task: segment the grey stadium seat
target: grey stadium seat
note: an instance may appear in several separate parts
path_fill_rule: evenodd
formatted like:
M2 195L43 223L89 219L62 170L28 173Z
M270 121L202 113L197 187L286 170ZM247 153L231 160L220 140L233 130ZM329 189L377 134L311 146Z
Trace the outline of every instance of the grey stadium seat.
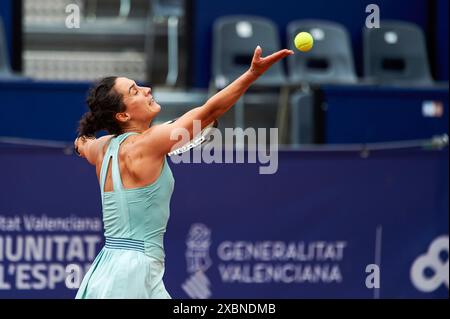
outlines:
M401 21L381 21L381 27L378 29L364 29L364 66L365 76L371 80L384 84L406 84L412 85L431 84L433 81L431 77L425 38L424 33L417 25Z
M287 31L287 42L290 49L294 50L296 54L288 57L289 82L294 85L305 84L309 85L332 84L352 84L358 81L355 70L351 42L349 34L345 27L335 22L319 20L296 20L288 24ZM287 111L280 115L280 135L283 136L282 141L286 144L286 125L290 124L290 143L295 146L314 143L315 137L314 100L314 96L307 86L302 85L303 89L292 95L290 102L289 117ZM294 45L295 36L301 32L308 32L314 37L314 47L308 52L298 52Z
M0 76L5 77L12 75L8 56L6 38L3 26L3 21L1 17L0 18Z
M288 57L288 63L289 79L291 83L311 83L315 84L330 83L355 83L357 80L354 65L351 42L348 32L342 25L330 21L312 20L298 20L290 23L287 28L288 44L291 49L297 52L294 46L294 39L297 34L303 31L308 32L314 37L314 46L309 52L296 54Z
M212 90L222 89L249 69L255 49L259 44L263 50L263 56L273 53L281 49L280 39L277 26L271 21L263 17L238 15L240 16L226 16L219 18L215 21L213 30L212 77L210 88ZM287 82L282 63L278 63L274 65L252 85L252 88L280 88ZM242 97L235 108L235 127L244 127L244 105Z
M250 16L227 16L217 19L214 24L213 39L213 75L216 87L221 88L227 85L242 74L249 68L254 51L257 45L261 46L263 50L263 56L281 49L277 26L271 21L262 17ZM281 85L285 83L285 75L281 63L277 63L266 72L256 83L259 85Z

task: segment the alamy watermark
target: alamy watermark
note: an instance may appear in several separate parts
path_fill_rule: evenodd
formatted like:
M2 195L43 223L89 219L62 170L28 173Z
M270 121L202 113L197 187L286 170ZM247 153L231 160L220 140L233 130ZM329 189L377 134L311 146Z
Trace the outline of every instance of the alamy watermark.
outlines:
M213 140L213 142L207 143L192 149L192 152L184 152L171 157L173 163L205 163L209 164L214 163L244 163L247 159L247 163L260 163L259 173L263 175L268 174L275 174L278 169L278 128L272 128L268 129L264 128L246 128L245 130L241 128L226 128L224 135L218 128L211 128L208 134ZM173 130L170 137L172 141L177 141L172 150L180 149L191 141L191 137L201 136L201 120L193 120L193 131L191 135L190 131L184 128L178 128ZM227 147L231 145L235 146L233 152Z
M366 13L371 13L367 16L366 21L366 26L368 29L379 28L380 28L380 9L378 5L376 4L369 4L366 8Z
M369 264L368 266L367 264L365 271L367 274L365 284L368 289L379 289L380 287L380 269L379 265L375 264Z
M66 18L65 23L66 28L72 29L76 28L80 28L80 9L78 5L76 4L70 4L66 6L65 11L68 15Z

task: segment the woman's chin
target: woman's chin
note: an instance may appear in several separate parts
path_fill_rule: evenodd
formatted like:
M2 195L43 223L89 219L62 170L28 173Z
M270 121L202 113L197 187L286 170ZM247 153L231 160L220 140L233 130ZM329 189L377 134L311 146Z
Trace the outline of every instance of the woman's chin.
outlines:
M154 102L152 106L151 104L151 109L153 113L159 113L161 110L161 106L159 104L155 103Z

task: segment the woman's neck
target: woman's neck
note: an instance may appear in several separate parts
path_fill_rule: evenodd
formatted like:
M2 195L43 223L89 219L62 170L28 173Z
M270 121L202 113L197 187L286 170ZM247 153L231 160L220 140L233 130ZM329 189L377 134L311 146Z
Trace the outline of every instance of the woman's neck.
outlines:
M124 133L133 132L142 133L147 130L150 126L151 123L143 123L141 124L133 123L128 126L123 128L122 132Z

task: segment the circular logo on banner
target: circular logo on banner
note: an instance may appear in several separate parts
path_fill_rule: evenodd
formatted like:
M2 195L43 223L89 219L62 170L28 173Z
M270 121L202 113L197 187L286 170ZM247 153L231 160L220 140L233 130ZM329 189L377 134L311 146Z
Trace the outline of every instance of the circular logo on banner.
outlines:
M412 282L417 289L423 292L432 292L438 289L443 283L449 288L449 236L440 236L433 241L429 247L427 253L420 256L413 263L410 274ZM446 253L446 260L442 260L441 254Z

